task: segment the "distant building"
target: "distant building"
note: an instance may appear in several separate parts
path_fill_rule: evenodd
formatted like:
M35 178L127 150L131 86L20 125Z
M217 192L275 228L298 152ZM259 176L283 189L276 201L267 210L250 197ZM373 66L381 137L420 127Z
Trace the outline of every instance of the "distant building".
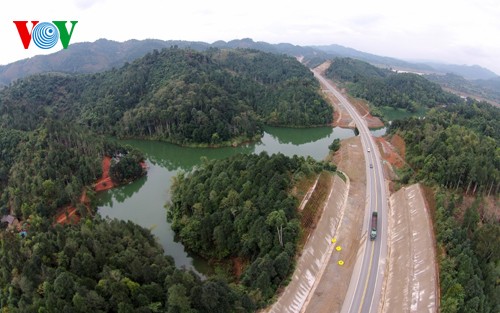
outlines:
M14 216L12 215L5 215L1 218L0 222L2 223L6 223L8 224L7 229L18 229L20 226L19 220Z
M5 215L1 218L0 222L4 223L4 222L9 224L10 226L13 223L16 218L14 216L10 215Z

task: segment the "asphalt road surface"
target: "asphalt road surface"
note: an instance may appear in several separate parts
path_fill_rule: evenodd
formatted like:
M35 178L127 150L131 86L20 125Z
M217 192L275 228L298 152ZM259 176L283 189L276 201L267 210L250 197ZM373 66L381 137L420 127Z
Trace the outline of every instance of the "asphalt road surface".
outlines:
M340 101L340 105L344 106L352 117L359 131L366 161L367 192L368 198L363 227L362 241L355 266L341 312L358 313L378 312L385 269L387 249L387 207L386 188L383 174L380 154L368 128L362 118L345 97L332 86L330 82L314 71L317 79L321 81L330 92ZM376 240L370 240L370 228L372 212L378 212L378 228Z

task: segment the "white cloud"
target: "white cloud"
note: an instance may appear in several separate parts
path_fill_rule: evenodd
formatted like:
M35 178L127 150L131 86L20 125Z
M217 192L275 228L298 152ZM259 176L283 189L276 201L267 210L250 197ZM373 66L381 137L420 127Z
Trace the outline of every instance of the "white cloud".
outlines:
M98 3L102 3L106 1L107 0L74 0L75 5L79 8L82 9L88 9Z

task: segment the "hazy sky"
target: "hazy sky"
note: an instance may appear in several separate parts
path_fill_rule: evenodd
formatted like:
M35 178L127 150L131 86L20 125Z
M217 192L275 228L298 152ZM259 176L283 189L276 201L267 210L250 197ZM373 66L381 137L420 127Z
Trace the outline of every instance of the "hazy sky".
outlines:
M0 41L2 45L0 64L4 64L35 55L55 52L62 48L60 43L50 50L41 50L32 43L27 51L23 47L13 20L37 20L42 21L63 20L79 20L70 43L94 40L105 38L119 41L150 38L166 40L174 39L203 41L208 42L245 38L274 43L285 42L301 45L319 45L336 43L370 53L412 60L435 60L441 62L484 66L500 74L500 0L425 0L415 1L393 0L351 0L347 1L329 0L284 1L278 0L228 1L211 0L177 1L143 0L137 1L99 0L23 1L3 1L0 13Z

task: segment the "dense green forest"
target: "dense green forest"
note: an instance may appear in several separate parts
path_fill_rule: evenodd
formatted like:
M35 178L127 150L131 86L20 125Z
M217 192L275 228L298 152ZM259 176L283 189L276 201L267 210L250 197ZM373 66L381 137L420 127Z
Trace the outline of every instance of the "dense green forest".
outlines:
M239 257L245 265L240 282L246 292L256 303L262 305L273 296L276 290L293 270L294 259L297 241L301 230L297 207L297 200L289 194L296 179L321 171L325 165L313 160L295 156L290 158L280 154L270 156L265 153L258 155L239 155L222 160L206 161L190 174L179 174L173 183L171 204L167 205L167 216L172 222L173 229L188 249L210 260L225 261Z
M347 83L349 92L354 96L362 98L369 101L377 107L386 106L397 108L403 108L412 112L416 111L419 107L430 107L461 102L459 97L450 93L443 91L439 85L430 81L419 75L410 73L396 73L386 69L378 68L368 63L362 61L349 58L335 58L326 72L327 77Z
M46 117L62 119L84 125L98 133L129 137L160 139L182 144L202 143L216 145L255 138L261 134L263 124L294 126L309 126L329 124L332 118L332 109L317 92L319 85L309 70L294 58L251 50L228 50L210 49L204 53L174 48L153 52L131 63L126 63L122 68L96 74L78 75L47 74L34 76L18 81L0 92L0 126L20 130L35 130Z
M398 132L405 140L407 146L406 151L406 161L412 166L412 171L407 172L405 180L415 172L415 179L439 184L450 189L459 189L467 193L474 193L493 194L498 193L500 185L500 150L499 146L500 138L500 109L494 107L489 104L469 100L468 103L460 104L432 110L426 115L425 119L414 118L393 121L388 132Z
M77 126L66 124L58 121L46 120L38 128L31 132L26 132L15 130L2 130L0 143L2 151L0 167L1 173L0 205L3 214L8 214L10 210L19 218L26 218L34 213L45 218L49 218L53 216L56 210L70 204L75 205L79 202L83 189L91 185L102 175L101 161L104 155L114 156L120 154L126 162L113 164L111 171L116 178L115 182L119 183L136 178L142 174L142 167L137 163L143 160L142 154L136 151L105 139ZM129 168L133 168L136 172L132 172ZM141 172L137 173L137 167Z
M19 153L19 143L25 141L27 137L27 133L21 131L9 129L0 128L0 192L6 187L8 182L9 172L12 166L16 162L16 158Z
M37 313L44 312L123 312L191 312L250 312L254 308L251 300L241 292L229 287L225 282L213 279L202 281L193 273L176 268L172 258L164 255L163 250L149 231L131 222L97 219L87 220L75 226L53 227L39 219L31 221L30 235L24 239L10 232L0 232L0 306L3 312Z
M465 212L461 209L463 197L441 190L437 195L435 221L439 252L441 299L440 311L444 313L459 312L492 313L500 311L500 244L500 225L499 221L480 213L482 199L478 197L474 203L466 208Z
M488 211L486 201L493 201L493 208L497 204L500 185L500 123L500 110L487 103L469 99L464 103L430 110L424 119L412 118L393 122L389 129L389 133L399 133L406 142L406 159L410 166L402 171L401 179L404 184L410 181L421 181L437 189L436 202L436 210L434 216L440 268L441 300L441 312L498 312L500 308L500 246L500 226L498 212ZM463 198L468 195L474 195L475 201L469 205L464 204Z

